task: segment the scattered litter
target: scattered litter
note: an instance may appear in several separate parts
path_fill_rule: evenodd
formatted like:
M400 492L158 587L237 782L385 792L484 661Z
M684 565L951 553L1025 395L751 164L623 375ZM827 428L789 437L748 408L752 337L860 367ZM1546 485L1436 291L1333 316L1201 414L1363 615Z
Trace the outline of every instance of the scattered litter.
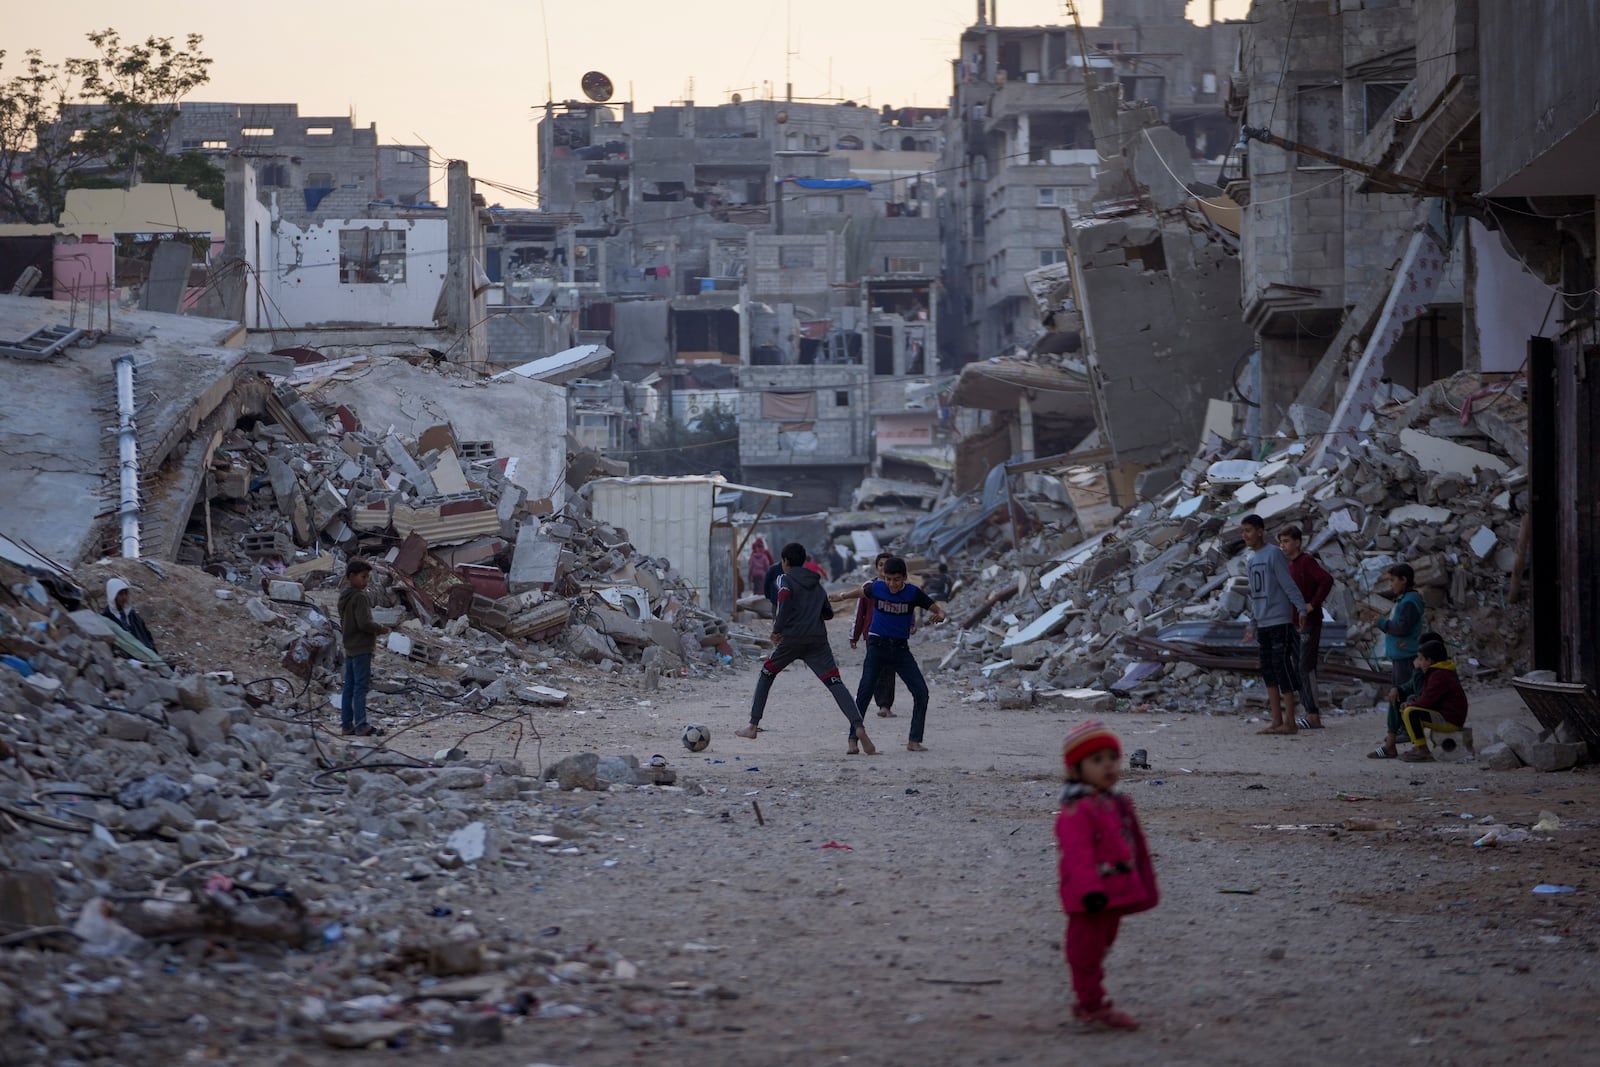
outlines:
M1577 893L1577 887L1571 886L1542 883L1533 887L1532 892L1537 895L1562 895L1573 894Z
M854 851L853 847L848 845L842 844L831 839L830 841L818 847L821 849L831 849L849 851Z

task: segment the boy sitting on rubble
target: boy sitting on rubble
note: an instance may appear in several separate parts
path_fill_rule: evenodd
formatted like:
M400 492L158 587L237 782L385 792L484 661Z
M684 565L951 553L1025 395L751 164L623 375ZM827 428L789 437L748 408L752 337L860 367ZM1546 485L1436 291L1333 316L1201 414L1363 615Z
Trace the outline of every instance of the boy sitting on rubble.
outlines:
M1468 712L1468 700L1443 641L1428 641L1421 644L1414 662L1417 670L1423 673L1422 687L1413 701L1403 709L1401 715L1407 734L1415 747L1401 755L1400 759L1407 762L1433 762L1425 731L1456 732L1464 727Z

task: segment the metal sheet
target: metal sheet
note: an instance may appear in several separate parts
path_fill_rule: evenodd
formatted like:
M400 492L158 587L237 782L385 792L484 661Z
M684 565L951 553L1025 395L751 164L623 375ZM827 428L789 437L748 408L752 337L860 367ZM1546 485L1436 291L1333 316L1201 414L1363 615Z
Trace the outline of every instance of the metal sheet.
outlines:
M599 521L626 529L634 546L645 555L668 560L700 598L702 604L710 604L710 552L713 511L712 488L717 484L709 479L602 479L591 482L593 516Z

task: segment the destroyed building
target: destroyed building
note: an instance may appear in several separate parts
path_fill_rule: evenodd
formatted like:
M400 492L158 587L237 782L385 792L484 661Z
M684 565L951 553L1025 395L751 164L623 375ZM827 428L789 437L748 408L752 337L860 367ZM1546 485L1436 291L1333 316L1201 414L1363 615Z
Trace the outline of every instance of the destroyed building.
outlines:
M906 390L932 384L941 348L935 296L939 249L934 172L943 133L940 110L738 99L712 108L689 103L645 112L603 101L550 103L540 124L541 212L497 213L489 273L502 304L492 312L491 329L531 345L553 336L606 345L616 352L615 374L630 383L653 379L661 411L685 420L718 405L739 414L741 462L750 480L783 478L795 492L794 510L840 505L874 462L878 442L932 441L937 415Z
M1023 280L1029 271L1064 260L1062 211L1075 218L1081 202L1093 198L1103 156L1119 152L1123 145L1097 141L1084 88L1085 63L1108 84L1120 86L1123 100L1147 102L1158 119L1180 132L1185 149L1174 158L1221 158L1237 133L1223 112L1224 88L1236 61L1240 26L1214 19L1202 26L1187 22L1184 3L1171 0L1106 0L1100 25L1081 27L1082 44L1072 25L1025 27L1001 25L980 0L975 23L962 33L953 67L952 107L941 167L955 178L945 182L943 320L952 349L983 358L1027 351L1042 330Z
M183 100L172 105L176 115L165 146L170 154L198 152L222 168L231 155L249 157L259 187L277 192L281 214L298 225L357 215L375 201L409 207L430 202L433 182L431 151L427 146L398 144L381 138L374 123L357 127L352 115L304 116L294 103L251 103ZM99 105L73 105L63 114L62 123L74 123L74 115L101 110ZM89 167L83 173L98 176L107 168Z

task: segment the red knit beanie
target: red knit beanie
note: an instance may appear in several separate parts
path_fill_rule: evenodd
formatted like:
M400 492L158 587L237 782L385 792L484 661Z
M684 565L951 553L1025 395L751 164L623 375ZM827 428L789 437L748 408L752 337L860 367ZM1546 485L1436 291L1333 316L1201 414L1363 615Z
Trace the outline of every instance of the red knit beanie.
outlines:
M1072 729L1066 737L1063 747L1063 764L1069 771L1087 757L1103 749L1111 749L1120 757L1121 751L1120 742L1104 723L1097 720L1089 720Z

